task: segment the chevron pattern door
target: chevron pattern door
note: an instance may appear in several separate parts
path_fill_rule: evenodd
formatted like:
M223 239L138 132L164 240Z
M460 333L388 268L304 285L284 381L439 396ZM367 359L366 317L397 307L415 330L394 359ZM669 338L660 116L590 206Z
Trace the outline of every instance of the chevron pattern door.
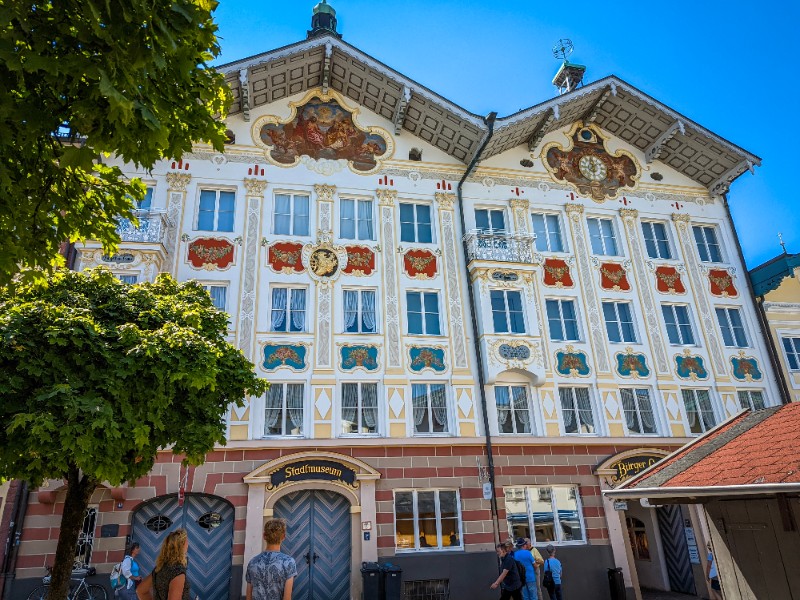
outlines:
M143 573L149 574L153 568L162 543L168 533L179 528L186 528L189 540L187 576L190 582L192 599L199 596L202 600L228 600L231 575L232 545L233 541L234 509L228 502L220 498L201 494L187 494L183 506L179 506L177 495L173 494L156 499L139 507L133 517L132 540L141 543L141 552L137 558Z
M293 589L292 600L348 600L350 595L351 531L350 505L346 498L333 492L318 490L297 492L280 498L275 507L275 516L287 520L287 538L282 547L283 551L294 557L297 563L298 573Z
M671 591L691 594L695 593L694 577L685 535L683 515L679 506L673 505L656 508L659 528Z

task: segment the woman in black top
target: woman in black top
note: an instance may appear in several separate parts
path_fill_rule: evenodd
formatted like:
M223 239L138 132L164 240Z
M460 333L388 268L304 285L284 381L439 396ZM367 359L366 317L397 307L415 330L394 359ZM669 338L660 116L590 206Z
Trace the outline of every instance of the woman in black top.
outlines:
M509 541L497 545L497 554L500 559L500 574L496 580L490 587L494 590L501 586L501 600L523 600L522 595L522 585L513 553L513 542Z
M139 584L136 590L139 600L190 600L189 583L186 574L188 539L186 529L177 529L169 534L164 541L153 572Z

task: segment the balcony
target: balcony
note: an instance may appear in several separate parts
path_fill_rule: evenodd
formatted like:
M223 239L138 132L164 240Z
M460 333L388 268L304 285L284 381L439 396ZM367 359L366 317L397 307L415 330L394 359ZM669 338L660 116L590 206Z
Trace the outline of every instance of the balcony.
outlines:
M488 233L478 230L467 233L464 237L468 263L474 261L488 261L533 264L535 247L534 243L535 235L529 234L518 234Z
M160 212L146 211L136 211L135 213L138 218L139 223L138 227L134 226L133 222L127 219L120 219L117 232L120 236L122 242L161 243L167 227L167 222L166 215Z

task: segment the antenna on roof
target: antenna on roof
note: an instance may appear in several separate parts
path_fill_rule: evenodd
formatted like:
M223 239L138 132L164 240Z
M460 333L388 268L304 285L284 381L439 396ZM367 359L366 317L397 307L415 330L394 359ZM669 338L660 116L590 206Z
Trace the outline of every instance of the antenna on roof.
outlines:
M554 57L561 60L562 64L552 82L559 90L559 94L563 94L571 91L582 84L583 76L587 67L581 65L570 63L567 58L574 52L574 46L571 40L567 38L562 38L553 46L552 51Z
M779 232L778 234L779 242L783 250L783 254L787 254L786 247L785 243L782 237L782 233Z

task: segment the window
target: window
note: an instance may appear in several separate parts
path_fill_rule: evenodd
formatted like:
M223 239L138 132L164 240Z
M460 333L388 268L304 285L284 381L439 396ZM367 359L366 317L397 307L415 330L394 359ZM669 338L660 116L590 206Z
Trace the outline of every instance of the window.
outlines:
M637 434L657 434L658 430L652 404L650 399L649 390L646 388L621 388L620 391L626 424L629 432Z
M748 342L740 312L738 308L716 308L715 310L719 325L722 332L724 345L728 347L748 347Z
M501 209L475 209L476 228L482 233L489 234L503 234L506 232L504 211Z
M305 195L285 194L275 194L275 205L273 229L274 234L282 235L309 236L309 196Z
M653 259L671 259L672 257L669 241L667 235L666 224L659 222L643 221L641 224L648 256Z
M534 544L577 542L585 542L586 538L577 486L549 486L545 487L523 487L505 488L504 492L509 535L513 538L529 537Z
M787 356L787 360L789 365L789 369L793 371L800 370L800 338L790 337L782 337L782 343Z
M203 231L211 231L230 232L234 231L235 193L230 191L212 190L201 190L197 225L197 229Z
M562 415L564 423L565 433L572 434L591 434L595 433L594 417L588 388L580 387L559 387L559 394L561 403Z
M400 225L401 229L400 236L402 242L423 243L429 243L433 242L432 233L431 210L430 205L422 204L400 203Z
M306 312L306 290L301 288L287 288L281 287L272 289L271 331L278 332L305 332Z
M340 202L340 237L344 239L373 240L373 202L369 200L342 199Z
M460 504L458 490L415 490L401 491L394 491L395 533L396 546L398 550L423 550L462 549Z
M588 223L593 254L598 255L609 255L614 256L618 254L613 224L612 219L600 218L587 218Z
M444 433L448 433L448 420L445 384L412 384L412 397L414 430L415 434Z
M227 286L223 286L207 284L202 284L203 289L207 291L211 297L213 306L219 310L226 311L227 290Z
M614 343L637 343L637 338L632 316L631 304L627 302L613 302L609 301L602 303L607 332L609 340Z
M342 434L378 434L378 416L377 383L342 383Z
M408 326L408 333L411 335L441 335L438 301L438 294L434 292L424 292L410 291L406 293Z
M346 333L376 333L375 290L344 290L343 294L344 308L344 324Z
M713 226L693 226L693 232L700 260L704 262L722 262L722 258L720 246L717 239L716 228Z
M741 409L750 409L754 411L765 408L765 404L762 390L741 390L737 393Z
M700 389L683 389L682 393L688 421L691 433L700 434L705 432L714 427L716 422L708 390Z
M633 554L636 560L650 560L649 544L645 524L640 520L633 517L627 517L626 520L627 529Z
M143 211L150 211L152 207L152 201L154 190L154 188L150 186L147 186L145 195L142 200L137 202L137 209Z
M521 294L519 291L491 290L490 297L494 328L494 333L525 333L525 326L523 314Z
M550 335L550 339L554 341L578 341L580 338L576 312L573 299L546 299L546 310Z
M138 280L138 276L136 275L119 275L117 276L120 281L125 284L136 284Z
M532 213L533 228L536 235L535 242L536 249L541 252L564 252L559 216L557 214L541 213Z
M678 305L666 304L662 306L662 312L666 325L670 343L674 345L694 345L695 343L687 305Z
M264 436L303 436L304 399L304 384L286 383L276 383L272 382L266 394L265 411Z
M97 507L88 507L84 514L84 518L81 529L79 532L75 550L74 563L74 568L87 568L91 563L91 559L95 534L97 511Z
M494 391L498 417L498 429L500 433L531 433L531 417L526 386L495 386Z

